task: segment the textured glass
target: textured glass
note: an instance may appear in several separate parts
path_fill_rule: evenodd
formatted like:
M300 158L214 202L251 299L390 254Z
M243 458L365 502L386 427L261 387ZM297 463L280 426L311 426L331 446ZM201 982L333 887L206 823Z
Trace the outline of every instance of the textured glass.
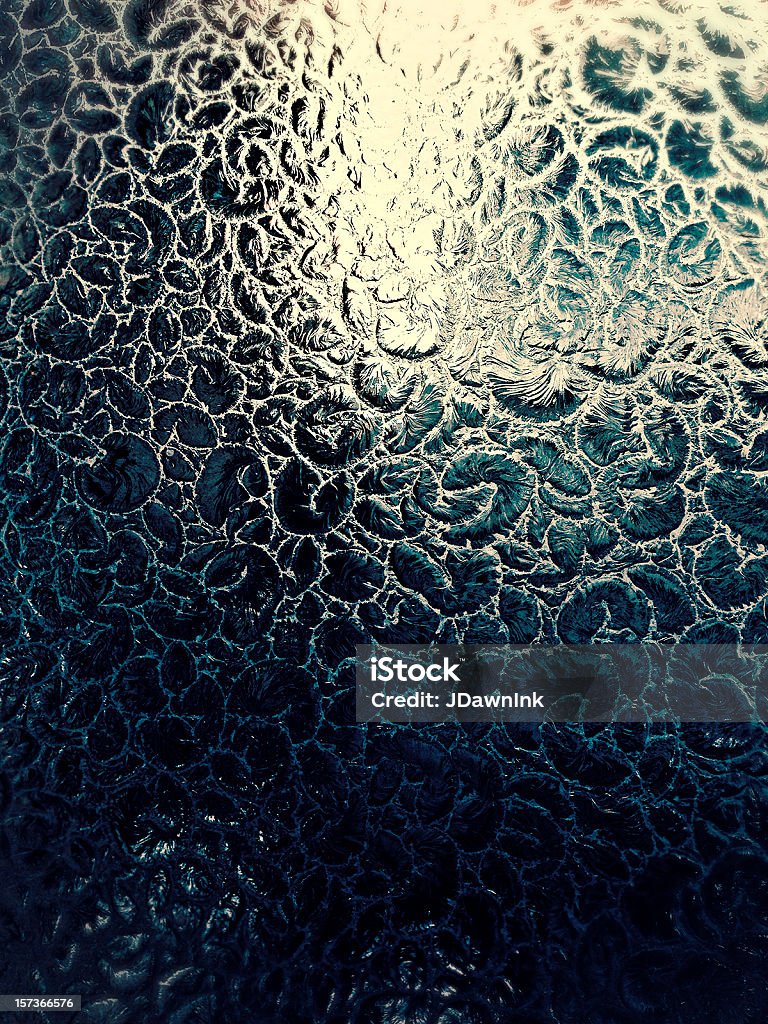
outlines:
M0 12L0 569L0 868L0 991L82 993L82 1022L331 1024L757 1024L767 1018L768 883L765 728L757 726L361 726L354 723L354 645L370 643L768 642L768 320L766 212L768 153L768 3L691 0L339 3L195 0L3 0Z

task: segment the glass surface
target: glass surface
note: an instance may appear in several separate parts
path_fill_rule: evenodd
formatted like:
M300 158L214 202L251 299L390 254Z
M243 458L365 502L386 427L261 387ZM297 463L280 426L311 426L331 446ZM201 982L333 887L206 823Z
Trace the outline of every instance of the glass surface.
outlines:
M0 907L0 993L13 999L82 998L78 1019L95 1022L329 1024L761 1024L767 1017L768 883L764 724L356 723L356 645L765 644L768 636L768 320L766 212L768 153L768 4L755 0L547 1L3 0L0 11Z

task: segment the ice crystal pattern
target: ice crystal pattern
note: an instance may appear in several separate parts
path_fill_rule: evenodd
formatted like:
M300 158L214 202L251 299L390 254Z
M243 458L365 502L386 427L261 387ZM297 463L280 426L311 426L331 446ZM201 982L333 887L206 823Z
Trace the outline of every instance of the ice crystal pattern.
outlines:
M3 991L83 991L85 1021L439 1024L632 1024L649 1019L746 1024L766 1019L763 953L768 926L764 732L738 728L358 728L352 722L350 657L357 642L760 641L768 639L768 302L766 222L768 155L768 16L762 4L671 1L489 4L374 5L153 0L5 0L0 15L0 499L2 503L0 712L3 734L0 938Z

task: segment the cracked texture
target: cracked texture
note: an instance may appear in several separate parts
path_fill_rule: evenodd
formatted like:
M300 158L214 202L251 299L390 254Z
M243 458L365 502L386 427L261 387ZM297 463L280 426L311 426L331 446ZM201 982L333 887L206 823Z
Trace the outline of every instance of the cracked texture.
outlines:
M353 725L350 692L355 642L765 641L768 634L768 296L765 271L768 140L768 19L761 5L690 2L364 5L153 0L7 0L0 15L0 496L2 500L0 716L3 734L0 930L4 991L83 991L85 1021L207 1022L629 1024L649 1019L746 1024L766 1019L763 953L768 926L764 729L743 727L367 728Z

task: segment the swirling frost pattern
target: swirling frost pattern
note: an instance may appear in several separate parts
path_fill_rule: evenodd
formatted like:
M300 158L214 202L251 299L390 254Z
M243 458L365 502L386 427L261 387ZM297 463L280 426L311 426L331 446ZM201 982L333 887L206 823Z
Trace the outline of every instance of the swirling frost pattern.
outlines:
M764 3L649 0L630 2L338 4L202 0L5 0L0 17L0 386L2 834L2 990L83 992L85 1022L257 1021L262 1024L634 1024L643 1021L752 1024L768 1016L764 958L768 919L764 729L739 727L355 727L349 657L359 642L762 641L768 636L768 301L766 223L768 152L768 15Z

